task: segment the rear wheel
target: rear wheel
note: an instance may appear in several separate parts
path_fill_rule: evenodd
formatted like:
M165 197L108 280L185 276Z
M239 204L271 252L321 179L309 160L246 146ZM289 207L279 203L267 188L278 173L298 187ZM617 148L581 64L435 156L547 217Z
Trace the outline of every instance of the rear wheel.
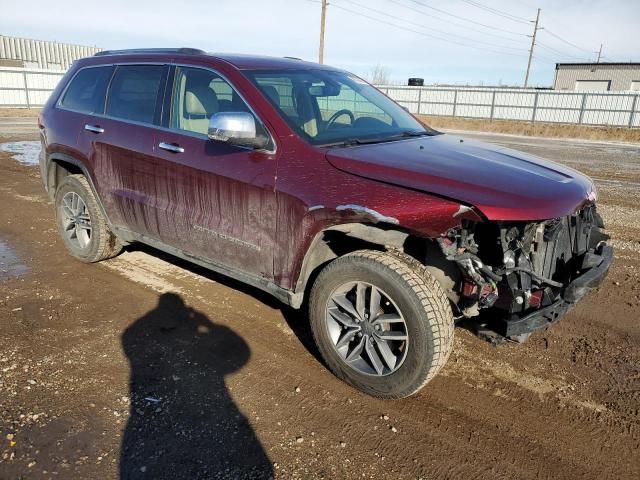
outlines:
M402 398L415 393L434 377L445 363L452 348L454 323L448 300L437 282L426 269L420 268L402 254L363 250L338 258L321 271L312 288L310 300L311 328L320 352L328 366L334 374L356 388L370 395L383 398Z
M116 256L122 249L122 245L109 229L86 178L82 175L69 175L63 179L56 191L55 198L56 219L59 233L68 251L75 257L84 262L95 262Z

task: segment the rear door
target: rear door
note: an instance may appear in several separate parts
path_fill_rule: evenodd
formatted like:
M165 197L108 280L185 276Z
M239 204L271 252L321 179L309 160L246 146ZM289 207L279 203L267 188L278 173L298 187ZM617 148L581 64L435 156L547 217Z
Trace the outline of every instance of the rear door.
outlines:
M144 64L140 65L119 65L115 67L106 96L103 113L88 118L79 143L89 150L89 159L94 171L96 188L112 224L153 239L159 239L158 208L164 208L157 204L153 182L158 160L154 154L154 129L160 122L162 100L168 69L166 65Z
M157 130L154 143L158 169L148 173L159 206L158 219L161 228L160 235L163 241L190 254L242 272L267 279L273 279L273 245L276 227L275 214L275 186L276 164L275 145L260 151L208 140L207 132L210 116L221 111L241 111L253 113L244 100L225 78L210 69L191 67L175 67L173 85L170 90L171 105L165 109L164 128ZM258 131L270 135L254 113Z
M93 168L89 161L89 145L85 142L81 141L85 131L84 126L91 122L92 116L103 113L106 91L113 72L113 65L101 65L81 68L75 74L62 94L55 108L52 112L52 118L47 122L46 139L47 146L57 153L62 153L83 162L89 169L89 174L93 177Z

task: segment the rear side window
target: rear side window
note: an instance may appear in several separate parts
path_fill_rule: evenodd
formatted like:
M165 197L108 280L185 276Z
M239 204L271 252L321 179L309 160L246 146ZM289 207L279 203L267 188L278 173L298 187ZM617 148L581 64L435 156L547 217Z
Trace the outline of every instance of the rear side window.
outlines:
M77 73L72 80L61 102L62 107L86 113L102 113L104 106L105 92L111 76L113 68L112 66L96 67L84 68Z
M157 65L136 65L134 66L119 66L114 74L107 99L106 114L113 117L145 123L153 123L164 70L165 66Z

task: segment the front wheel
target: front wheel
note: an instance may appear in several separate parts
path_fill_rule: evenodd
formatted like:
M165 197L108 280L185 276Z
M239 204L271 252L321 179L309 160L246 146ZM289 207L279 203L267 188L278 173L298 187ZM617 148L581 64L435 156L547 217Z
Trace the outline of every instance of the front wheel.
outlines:
M423 268L418 268L417 263L397 253L362 250L337 258L321 271L312 288L310 300L310 318L312 332L319 350L329 369L338 377L367 394L382 398L402 398L415 393L434 377L445 364L453 345L454 322L449 302L438 282Z

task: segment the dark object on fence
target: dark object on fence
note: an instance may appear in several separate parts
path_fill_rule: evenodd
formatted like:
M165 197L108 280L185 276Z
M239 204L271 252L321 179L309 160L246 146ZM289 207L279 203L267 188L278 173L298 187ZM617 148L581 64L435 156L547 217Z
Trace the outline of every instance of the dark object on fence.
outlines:
M422 78L409 78L408 81L408 86L424 86L424 79Z

